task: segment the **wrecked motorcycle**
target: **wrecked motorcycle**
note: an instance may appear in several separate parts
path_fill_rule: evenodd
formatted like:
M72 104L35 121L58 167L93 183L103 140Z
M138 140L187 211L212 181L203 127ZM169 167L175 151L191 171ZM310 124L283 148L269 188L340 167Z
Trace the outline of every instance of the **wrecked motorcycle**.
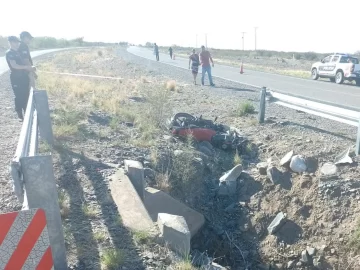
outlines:
M237 130L229 128L228 126L216 123L217 116L214 121L211 120L203 119L202 116L196 117L190 114L186 113L177 113L171 118L170 125L170 129L173 135L183 138L190 136L199 142L203 141L207 141L211 143L214 147L220 148L224 150L238 149L246 140L243 136L241 136Z

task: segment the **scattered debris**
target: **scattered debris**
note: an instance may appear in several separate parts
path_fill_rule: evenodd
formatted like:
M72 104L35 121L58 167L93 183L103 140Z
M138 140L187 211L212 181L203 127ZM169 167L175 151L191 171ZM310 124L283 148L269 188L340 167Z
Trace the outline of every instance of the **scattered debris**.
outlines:
M353 162L352 158L349 156L350 150L350 146L348 149L341 153L337 156L336 156L334 161L335 165L340 164L352 164Z
M269 233L270 234L274 234L285 224L287 220L286 219L286 214L285 214L282 212L281 212L277 214L277 215L268 227L267 229Z
M284 166L290 163L292 158L294 154L294 151L293 150L289 152L281 159L280 164L282 166Z
M307 167L306 165L306 161L304 157L300 155L296 155L291 158L290 166L291 170L297 173L301 173L306 171Z

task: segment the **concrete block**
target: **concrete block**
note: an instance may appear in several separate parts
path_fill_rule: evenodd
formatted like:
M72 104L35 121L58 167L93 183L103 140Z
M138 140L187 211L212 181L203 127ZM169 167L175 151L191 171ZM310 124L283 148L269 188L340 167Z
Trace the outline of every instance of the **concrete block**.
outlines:
M281 212L277 214L277 215L268 227L267 229L268 229L269 234L273 234L277 232L286 222L286 214L285 214L282 212Z
M187 257L190 251L190 246L191 234L189 230L188 226L184 217L165 213L159 213L157 222L160 230L160 234L164 241L168 244L170 248L178 253L182 256Z
M129 178L125 173L123 169L119 169L111 178L109 185L112 197L114 201L117 206L119 214L125 227L129 228L130 230L137 231L148 231L154 229L154 224L145 207L142 201L134 187Z
M158 213L166 213L181 216L185 218L187 224L190 231L192 238L204 224L205 220L203 215L171 197L171 196L167 194L162 191L149 187L145 188L145 198L144 202L145 206L153 221L156 222L158 217Z
M142 200L144 200L144 193L145 185L144 170L143 166L139 161L129 160L125 160L124 162L125 166L125 170L132 183L141 199Z

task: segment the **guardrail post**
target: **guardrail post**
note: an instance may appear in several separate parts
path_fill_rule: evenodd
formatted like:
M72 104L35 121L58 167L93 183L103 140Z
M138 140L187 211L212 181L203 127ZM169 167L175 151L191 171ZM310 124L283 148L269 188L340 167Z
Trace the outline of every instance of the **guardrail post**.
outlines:
M360 119L359 122L357 134L356 147L355 152L357 156L360 155Z
M43 156L23 157L21 159L21 167L23 174L25 188L29 208L41 208L45 210L49 236L52 252L54 267L57 270L67 269L65 243L58 199L57 189L53 170L52 157L51 155L41 155Z
M50 112L48 103L48 99L47 92L44 90L34 90L34 93L35 107L37 111L37 116L38 118L40 135L49 145L53 145L54 143L53 133L51 121Z
M266 87L262 87L261 91L260 100L260 106L258 118L259 123L264 123L265 117L266 98Z

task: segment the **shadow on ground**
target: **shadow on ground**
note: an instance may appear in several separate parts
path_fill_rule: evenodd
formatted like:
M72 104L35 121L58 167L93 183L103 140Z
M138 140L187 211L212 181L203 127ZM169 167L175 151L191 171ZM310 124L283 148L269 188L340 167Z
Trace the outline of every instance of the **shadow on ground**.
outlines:
M105 169L111 169L107 165L74 152L66 148L62 147L56 149L60 156L60 164L62 164L64 172L59 179L59 186L69 194L70 200L70 212L68 218L64 223L69 223L70 232L74 237L79 264L77 269L101 269L101 257L98 242L94 239L93 224L101 223L100 219L102 219L108 230L114 248L124 251L125 259L124 266L130 269L145 269L133 243L130 233L121 223L121 219L115 203L110 195L106 181L101 171ZM101 209L101 213L91 221L89 217L85 215L82 206L86 200L84 190L80 183L81 177L87 178L93 186L94 192L94 197ZM84 174L80 176L80 172Z

